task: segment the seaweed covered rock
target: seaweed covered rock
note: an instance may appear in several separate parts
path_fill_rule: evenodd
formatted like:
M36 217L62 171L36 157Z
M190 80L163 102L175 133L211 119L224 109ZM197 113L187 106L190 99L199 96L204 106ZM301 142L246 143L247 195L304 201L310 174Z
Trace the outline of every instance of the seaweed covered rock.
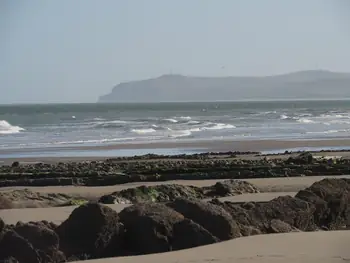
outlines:
M60 247L66 255L67 257L74 256L81 256L91 258L99 258L109 256L112 249L115 256L120 252L120 243L123 237L124 229L123 225L119 221L118 213L106 206L94 203L88 203L76 208L71 214L68 219L61 224L56 230L60 239Z
M119 200L129 200L134 203L145 202L163 202L175 200L175 199L180 197L189 198L204 198L203 190L201 188L193 186L189 186L173 184L163 184L165 185L145 186L140 186L135 188L131 188L125 189L121 191L115 192L109 195L106 195L100 198L99 202L104 203L115 203Z
M240 233L239 228L236 223L232 218L230 214L221 207L210 203L192 199L178 199L173 202L166 204L171 208L197 223L209 231L213 235L221 240L228 240L232 238L239 237Z
M184 220L183 215L162 204L156 203L145 203L141 204L137 204L126 208L119 213L121 222L125 225L126 231L123 247L127 254L135 255L144 254L156 253L170 251L172 250L173 228L175 224Z

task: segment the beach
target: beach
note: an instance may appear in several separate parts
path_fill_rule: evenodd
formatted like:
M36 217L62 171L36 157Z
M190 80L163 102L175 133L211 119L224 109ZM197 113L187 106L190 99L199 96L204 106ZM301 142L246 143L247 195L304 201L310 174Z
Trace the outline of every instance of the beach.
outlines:
M0 192L0 245L6 253L0 251L0 259L16 258L20 262L81 262L86 259L96 262L224 262L347 262L350 258L345 242L349 239L350 171L349 102L284 102L145 104L139 105L38 105L0 108Z
M229 203L252 216L247 204L251 204L262 219L254 221L253 226L245 226L246 222L238 218L240 233L234 234L232 240L209 244L213 242L196 239L201 245L183 250L147 255L120 255L116 257L91 260L91 262L201 262L205 261L226 262L306 262L343 262L349 260L350 256L345 244L350 237L350 232L343 225L333 226L329 229L320 228L316 225L311 227L317 232L310 232L307 225L290 220L279 215L287 207L293 211L293 217L300 213L298 209L302 209L304 214L313 212L299 203L303 195L303 190L314 187L326 187L327 191L334 191L344 184L338 180L350 180L348 173L349 154L347 150L335 150L306 152L268 153L251 152L248 145L244 152L234 151L171 155L150 155L127 157L47 157L2 158L3 165L0 170L2 178L0 195L13 201L11 209L0 209L0 218L8 225L14 224L16 229L22 227L16 222L20 221L25 225L34 222L50 222L60 237L63 233L62 226L72 219L71 215L83 207L94 209L87 201L98 201L108 208L105 213L124 214L136 204L137 209L155 209L149 202L160 205L156 213L169 213L161 209L169 209L162 205L168 202L176 204L176 197L191 198L201 198L201 202L208 203L212 210ZM273 218L264 209L280 210ZM65 254L69 256L71 252L61 244ZM274 224L272 230L265 228L264 224ZM187 234L181 232L177 238L186 238ZM99 171L97 182L94 178L94 171ZM110 178L119 178L123 183L118 183ZM80 231L79 226L69 232ZM248 234L253 230L260 234ZM70 257L69 261L75 262L74 257ZM260 142L262 146L271 142ZM55 258L57 263L64 259ZM180 177L173 175L176 170ZM308 206L313 207L311 199ZM162 220L168 220L165 214ZM260 225L260 220L267 223ZM125 179L123 174L129 174ZM193 218L184 212L188 218ZM296 205L301 207L292 208Z

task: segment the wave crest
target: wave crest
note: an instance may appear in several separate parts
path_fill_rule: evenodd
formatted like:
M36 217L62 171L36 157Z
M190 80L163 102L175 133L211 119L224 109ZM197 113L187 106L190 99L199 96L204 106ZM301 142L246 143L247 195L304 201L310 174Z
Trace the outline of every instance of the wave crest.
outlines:
M24 128L18 126L14 126L10 124L10 123L5 120L0 120L0 134L11 134L18 133L25 130Z

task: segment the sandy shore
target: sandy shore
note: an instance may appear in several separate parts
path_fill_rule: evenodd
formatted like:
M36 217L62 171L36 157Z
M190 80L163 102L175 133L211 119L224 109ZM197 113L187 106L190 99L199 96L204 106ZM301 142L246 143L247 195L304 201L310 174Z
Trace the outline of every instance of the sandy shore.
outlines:
M95 263L152 263L156 262L167 263L195 263L199 262L236 263L271 263L275 262L298 263L342 263L350 261L350 251L348 248L348 242L350 239L350 231L335 231L333 232L309 232L253 236L235 239L228 241L211 245L173 252L140 256L92 260L88 262Z

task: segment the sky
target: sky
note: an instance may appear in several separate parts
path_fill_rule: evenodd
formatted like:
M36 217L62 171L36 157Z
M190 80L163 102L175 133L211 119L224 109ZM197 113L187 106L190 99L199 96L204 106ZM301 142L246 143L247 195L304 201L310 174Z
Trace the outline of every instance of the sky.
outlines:
M151 78L166 74L178 74L200 76L225 76L270 75L302 70L319 69L346 72L350 72L350 1L346 0L195 0L77 0L73 1L69 0L0 0L0 104L21 103L96 102L99 96L110 92L113 86L121 82Z

